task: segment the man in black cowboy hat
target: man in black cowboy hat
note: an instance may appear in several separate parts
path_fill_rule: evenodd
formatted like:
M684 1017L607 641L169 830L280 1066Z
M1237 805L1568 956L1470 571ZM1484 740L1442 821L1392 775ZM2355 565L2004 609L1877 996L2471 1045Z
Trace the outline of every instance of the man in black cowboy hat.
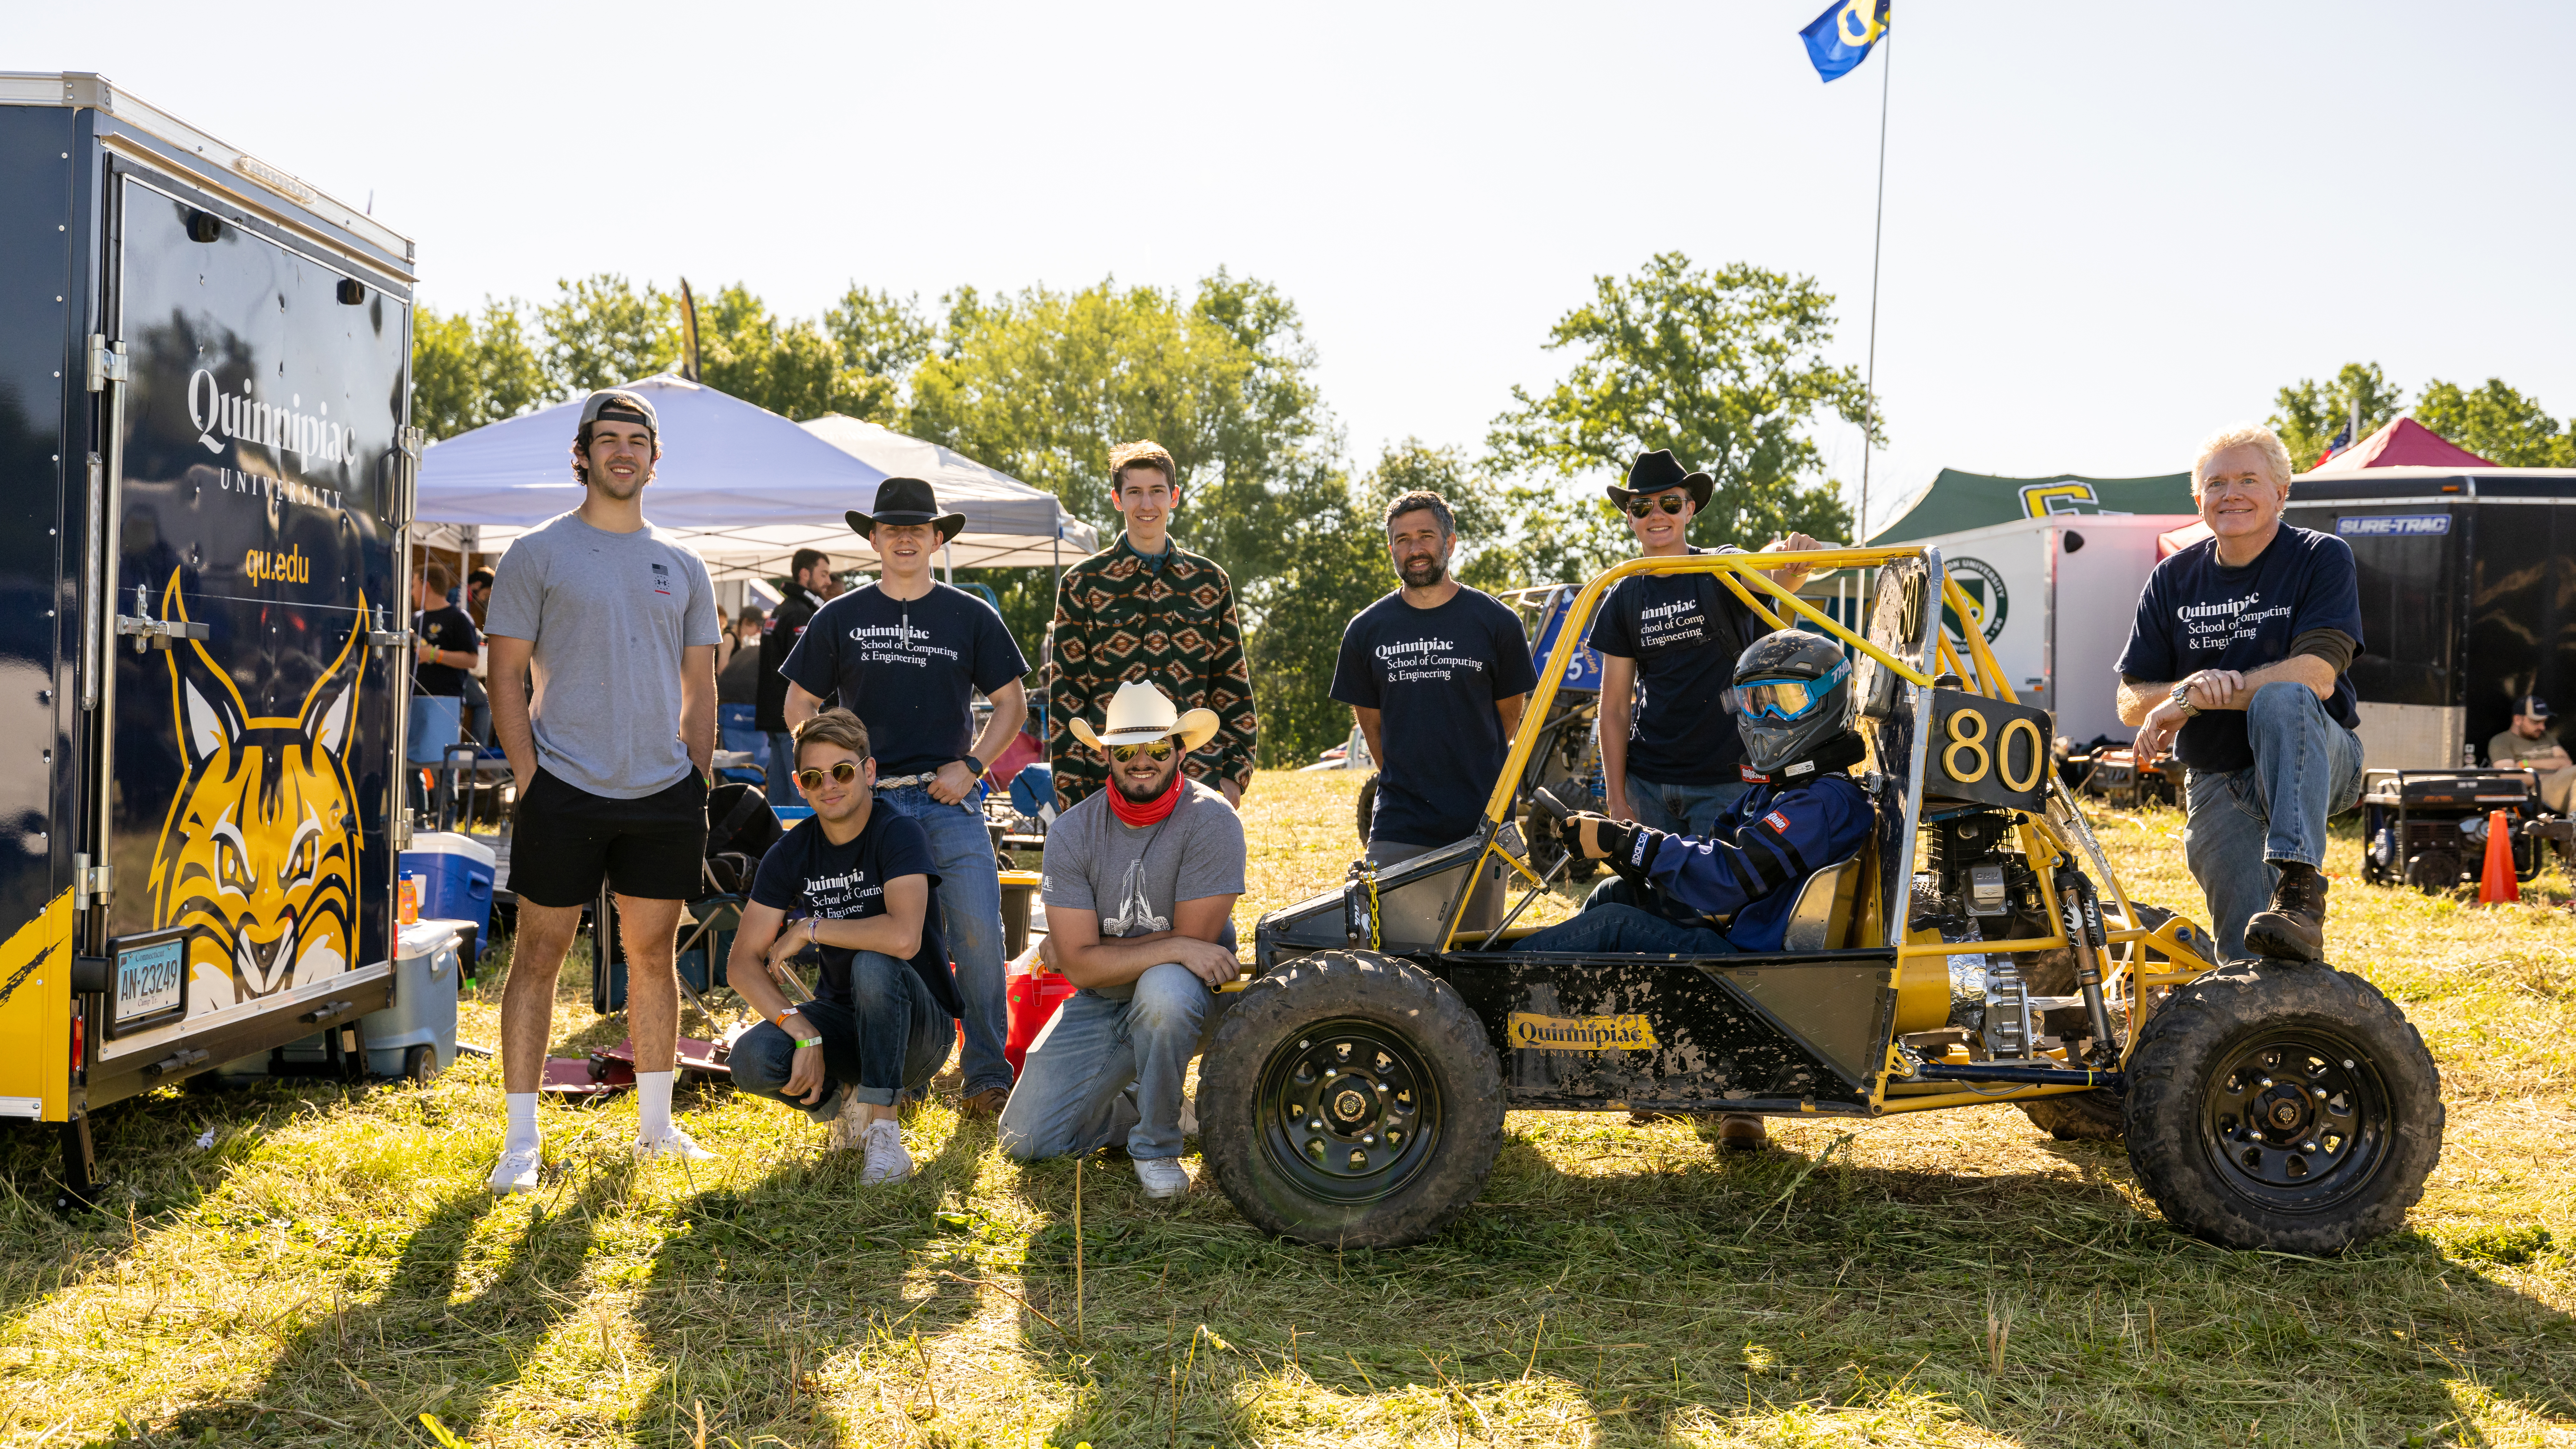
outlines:
M997 613L980 599L931 577L932 554L964 527L963 514L941 512L929 484L917 478L889 478L878 487L874 515L851 510L846 519L880 557L880 580L830 600L817 612L780 670L790 682L785 713L791 728L812 717L834 696L865 723L877 766L875 801L922 824L934 852L941 935L949 946L964 1011L964 1107L969 1116L997 1116L1014 1080L1003 1050L1008 1016L997 863L979 803L985 765L1013 740L1026 714L1024 656ZM980 690L993 708L980 739L975 737L971 697Z
M1633 576L1615 585L1599 606L1586 642L1603 656L1601 753L1608 817L1672 833L1705 834L1720 814L1751 787L1743 775L1744 747L1723 702L1736 658L1745 647L1772 630L1712 574ZM1605 489L1647 558L1711 552L1688 543L1688 526L1714 495L1711 475L1686 469L1668 448L1638 454L1622 485ZM1801 532L1770 543L1767 551L1816 549L1818 542ZM1784 586L1796 588L1811 571L1804 565L1779 571Z

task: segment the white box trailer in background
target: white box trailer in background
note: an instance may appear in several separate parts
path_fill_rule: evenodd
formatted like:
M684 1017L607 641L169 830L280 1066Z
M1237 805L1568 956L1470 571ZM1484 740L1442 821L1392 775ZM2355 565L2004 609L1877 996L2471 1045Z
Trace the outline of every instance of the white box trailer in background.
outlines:
M2057 737L2081 746L2101 736L2124 739L2135 733L2117 719L2115 665L2129 637L2140 593L2158 560L2158 535L2193 524L2194 515L2068 514L2018 520L1907 542L1939 549L1951 575L1981 612L1975 621L1964 621L1945 610L1945 624L1956 643L1972 622L1983 634L2021 699L2053 713Z

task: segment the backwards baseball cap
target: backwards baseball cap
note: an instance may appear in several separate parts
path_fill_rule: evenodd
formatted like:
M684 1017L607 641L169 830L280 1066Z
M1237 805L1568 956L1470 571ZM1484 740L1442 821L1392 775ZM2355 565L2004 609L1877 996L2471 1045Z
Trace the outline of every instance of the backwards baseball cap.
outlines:
M2554 717L2553 712L2547 702L2538 695L2528 695L2518 698L2516 706L2516 713L2539 719L2549 719Z
M586 429L593 423L605 420L642 423L658 438L658 418L651 404L637 393L622 388L592 392L584 403L577 430Z

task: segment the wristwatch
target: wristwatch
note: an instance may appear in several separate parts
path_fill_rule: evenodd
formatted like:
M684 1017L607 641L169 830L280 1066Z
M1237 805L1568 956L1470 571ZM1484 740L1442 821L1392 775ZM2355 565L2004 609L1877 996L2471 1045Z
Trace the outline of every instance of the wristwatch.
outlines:
M2192 679L2188 678L2175 684L2168 697L2186 717L2196 717L2201 711L2188 697Z
M959 762L965 765L973 777L981 778L986 774L987 766L979 759L972 755L959 756Z

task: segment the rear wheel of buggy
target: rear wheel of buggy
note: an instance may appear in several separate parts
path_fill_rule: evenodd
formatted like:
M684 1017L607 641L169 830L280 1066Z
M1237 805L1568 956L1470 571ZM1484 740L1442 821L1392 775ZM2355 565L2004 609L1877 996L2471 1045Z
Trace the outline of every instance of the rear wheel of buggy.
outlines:
M1499 1150L1504 1115L1498 1064L1483 1025L1449 986L1407 962L1370 951L1328 952L1284 963L1250 985L1226 1015L1202 1062L1199 1101L1204 1157L1219 1186L1249 1221L1266 1232L1315 1244L1393 1248L1432 1236L1475 1200Z
M2180 988L2150 1017L2129 1063L2126 1120L2130 1160L2143 1186L2177 1227L2218 1245L2326 1255L2399 1228L2439 1157L2445 1117L2435 1063L2402 1012L2367 982L2322 965L2269 963L2213 971Z

